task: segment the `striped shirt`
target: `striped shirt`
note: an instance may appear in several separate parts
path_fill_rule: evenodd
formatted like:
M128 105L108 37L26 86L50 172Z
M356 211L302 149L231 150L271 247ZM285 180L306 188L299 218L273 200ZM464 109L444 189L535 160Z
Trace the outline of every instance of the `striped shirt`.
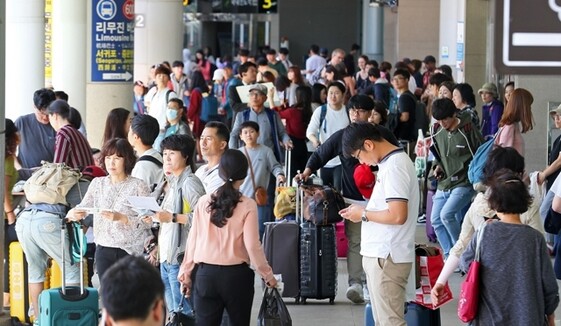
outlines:
M82 168L90 165L94 165L94 162L91 148L87 140L80 132L70 125L68 124L59 129L56 135L55 152L53 163L64 163L69 167L82 169Z

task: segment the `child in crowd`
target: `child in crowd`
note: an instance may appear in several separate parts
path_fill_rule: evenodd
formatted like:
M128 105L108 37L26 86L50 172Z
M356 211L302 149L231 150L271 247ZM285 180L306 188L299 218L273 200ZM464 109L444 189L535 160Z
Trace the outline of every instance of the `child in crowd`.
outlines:
M281 164L276 159L272 150L269 147L256 143L259 136L259 125L253 121L246 121L241 124L240 137L245 144L245 146L238 149L245 154L249 162L249 172L240 188L241 193L248 197L255 199L256 189L261 187L266 191L271 173L277 178L277 183L285 183L285 177ZM264 230L264 223L271 221L271 212L272 208L267 205L259 205L258 201L258 211L259 231L260 239L262 238Z

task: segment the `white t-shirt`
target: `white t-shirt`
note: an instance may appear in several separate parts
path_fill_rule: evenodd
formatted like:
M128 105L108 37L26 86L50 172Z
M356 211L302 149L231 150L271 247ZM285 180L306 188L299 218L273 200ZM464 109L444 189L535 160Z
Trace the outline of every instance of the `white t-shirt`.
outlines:
M207 164L200 166L196 171L195 174L201 181L204 187L206 194L210 194L214 192L221 186L226 182L219 176L218 169L219 165L209 169Z
M379 168L373 192L367 206L368 211L386 210L388 206L387 202L394 200L406 200L408 205L408 219L403 225L390 225L373 222L362 222L361 235L361 256L370 257L387 258L390 254L394 263L413 263L406 288L406 301L414 300L415 296L415 251L414 253L416 223L419 203L419 188L414 166L409 157L401 148L390 153L378 163Z
M172 91L165 87L164 89L156 91L147 103L149 103L149 115L157 119L159 124L160 130L166 129L165 128L167 120L166 116L167 104L168 100L174 98L178 98L175 92Z
M139 160L135 165L132 171L131 176L141 179L150 187L154 184L157 184L163 180L163 167L156 164L148 160ZM139 158L143 156L151 156L163 163L162 155L157 151L152 148L143 153L139 153Z
M329 104L327 104L326 116L320 126L321 106L314 111L306 131L306 135L314 134L319 138L320 143L324 143L330 136L339 130L348 126L350 122L347 111L344 106L339 110L337 111L330 108ZM337 156L329 161L323 166L328 168L337 166L341 164L339 156Z
M369 257L387 258L390 254L394 263L414 262L415 231L419 202L419 188L414 166L406 153L400 148L388 154L378 165L379 169L373 192L367 206L368 211L379 211L388 209L388 201L399 200L408 202L408 218L404 225L390 225L373 222L362 222L361 255Z

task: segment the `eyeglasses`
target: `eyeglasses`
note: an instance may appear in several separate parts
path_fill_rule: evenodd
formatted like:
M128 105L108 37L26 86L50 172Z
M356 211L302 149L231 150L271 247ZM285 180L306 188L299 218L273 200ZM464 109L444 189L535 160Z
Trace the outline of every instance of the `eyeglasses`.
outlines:
M349 113L356 114L362 114L360 115L367 114L369 111L368 110L356 108L351 108L350 110L349 108Z
M405 80L405 78L400 76L401 77L393 77L392 80L395 81Z
M356 154L357 155L350 155L357 160L359 160L360 155L361 153L362 147L361 147Z

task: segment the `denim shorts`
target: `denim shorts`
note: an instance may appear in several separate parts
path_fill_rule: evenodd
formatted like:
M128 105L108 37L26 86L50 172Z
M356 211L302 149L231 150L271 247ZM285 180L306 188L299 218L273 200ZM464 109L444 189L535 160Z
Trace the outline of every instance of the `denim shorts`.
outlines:
M16 223L16 230L20 243L25 254L28 265L28 279L29 283L42 283L45 279L45 274L49 257L53 258L62 267L61 228L61 219L58 215L34 209L20 213ZM68 234L65 230L65 276L67 284L78 284L80 281L80 275L79 264L75 264L71 267L68 245Z

